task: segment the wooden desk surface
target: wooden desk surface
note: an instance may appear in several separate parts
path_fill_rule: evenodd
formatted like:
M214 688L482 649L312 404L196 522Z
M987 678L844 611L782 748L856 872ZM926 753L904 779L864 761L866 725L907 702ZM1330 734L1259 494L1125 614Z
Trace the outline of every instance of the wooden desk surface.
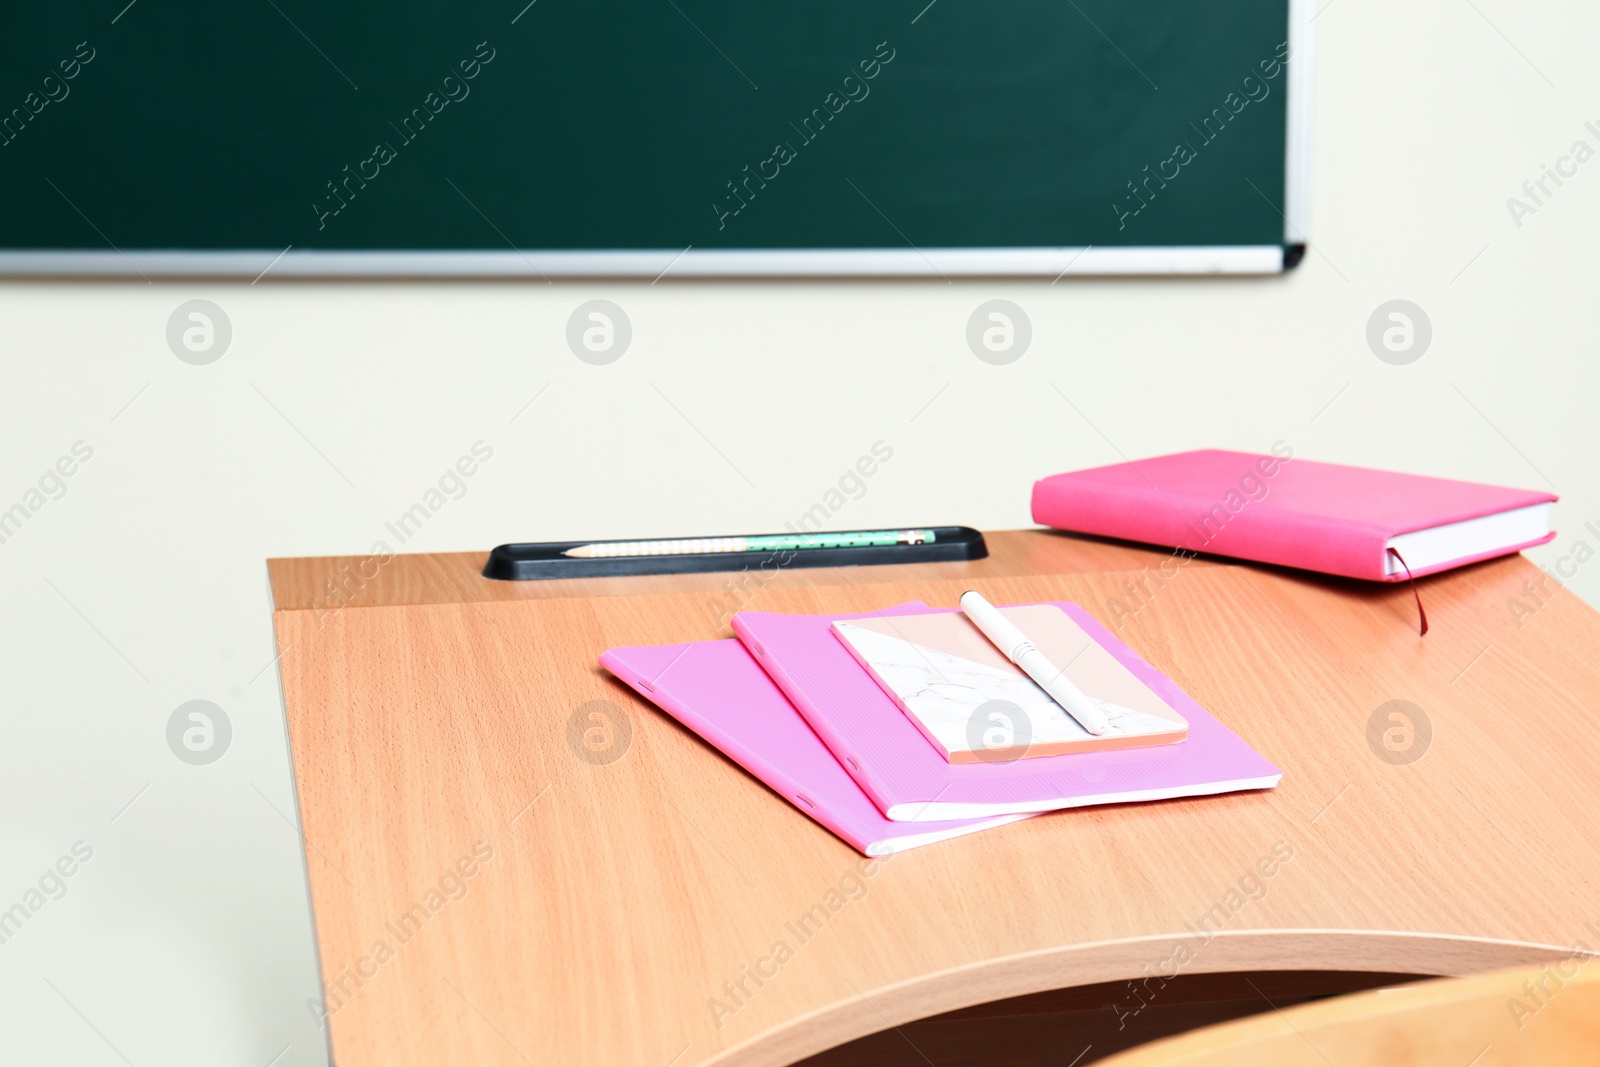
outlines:
M1543 574L1518 556L1422 582L1433 632L1419 639L1410 591L1197 560L1160 585L1146 576L1167 554L1033 531L990 534L992 558L974 563L788 572L743 593L748 608L794 612L863 611L915 598L949 606L969 586L997 601L1076 600L1116 630L1114 599L1141 608L1121 620L1120 636L1286 772L1278 790L1057 813L870 863L598 668L605 647L729 636L718 620L730 575L519 583L486 582L478 555L271 561L277 640L334 1052L340 1067L470 1064L781 1065L893 1024L1003 997L1156 973L1283 969L1459 974L1571 956L1573 943L1600 944L1600 616L1551 584L1519 626L1507 603ZM1369 740L1369 718L1392 699L1420 706L1432 729L1401 756ZM601 763L570 724L587 701L610 701L631 737Z

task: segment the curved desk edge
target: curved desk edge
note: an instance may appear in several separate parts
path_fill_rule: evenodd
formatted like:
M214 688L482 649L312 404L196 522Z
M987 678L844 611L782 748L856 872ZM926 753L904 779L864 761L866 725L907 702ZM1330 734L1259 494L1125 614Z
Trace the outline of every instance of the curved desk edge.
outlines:
M1177 943L1190 944L1194 936L1188 933L1072 945L996 959L926 975L848 997L744 1041L703 1062L706 1067L783 1067L865 1036L909 1022L992 1001L1070 987L1136 979L1159 973L1155 966L1174 957ZM1366 930L1276 929L1217 933L1196 952L1191 963L1163 976L1271 970L1380 972L1459 976L1569 959L1576 955L1600 956L1567 946L1447 934Z

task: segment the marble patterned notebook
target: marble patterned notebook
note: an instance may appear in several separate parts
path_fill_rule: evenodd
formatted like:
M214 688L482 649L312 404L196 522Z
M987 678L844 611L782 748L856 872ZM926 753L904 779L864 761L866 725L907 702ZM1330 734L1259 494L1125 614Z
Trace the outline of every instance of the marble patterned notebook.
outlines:
M960 611L834 621L832 630L884 691L949 763L991 762L1177 743L1187 738L1187 720L1058 607L1049 603L1000 608L1106 715L1111 727L1102 735L1090 735L1036 683L1010 661Z

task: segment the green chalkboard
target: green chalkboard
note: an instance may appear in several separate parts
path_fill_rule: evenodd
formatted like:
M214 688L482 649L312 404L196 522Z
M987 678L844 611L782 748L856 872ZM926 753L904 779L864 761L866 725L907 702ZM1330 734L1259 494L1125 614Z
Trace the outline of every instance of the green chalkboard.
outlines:
M562 0L361 4L303 0L58 2L7 11L0 42L0 250L472 250L1013 248L1283 245L1289 21L1287 0L1128 4L1102 0L910 0L879 3L844 0Z

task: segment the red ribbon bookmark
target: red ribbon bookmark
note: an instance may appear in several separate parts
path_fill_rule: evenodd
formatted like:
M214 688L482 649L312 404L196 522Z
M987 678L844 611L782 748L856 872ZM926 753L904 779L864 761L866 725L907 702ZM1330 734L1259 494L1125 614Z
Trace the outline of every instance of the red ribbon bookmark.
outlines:
M1420 635L1424 636L1428 633L1429 625L1420 598L1420 594L1414 577L1400 553L1392 547L1388 547L1387 552L1397 560L1405 570L1415 598L1420 620Z

